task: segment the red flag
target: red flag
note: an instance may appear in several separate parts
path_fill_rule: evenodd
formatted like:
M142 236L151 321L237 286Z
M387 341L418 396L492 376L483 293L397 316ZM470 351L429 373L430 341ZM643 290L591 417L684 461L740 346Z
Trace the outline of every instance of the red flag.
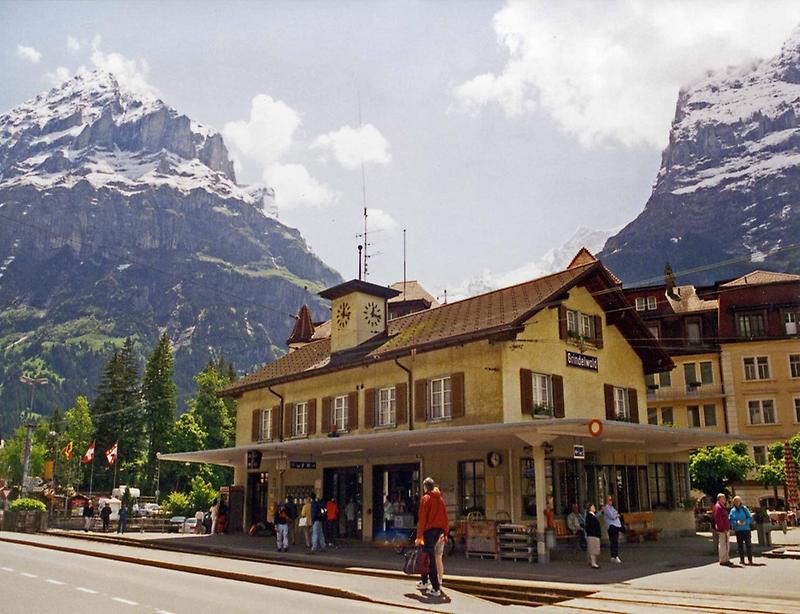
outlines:
M82 463L85 464L92 462L94 458L95 450L95 442L93 441L87 450L82 459Z
M117 458L118 441L113 446L105 452L106 459L109 465L113 465Z
M63 450L64 453L67 459L67 460L71 460L73 453L73 442L70 440L67 444Z

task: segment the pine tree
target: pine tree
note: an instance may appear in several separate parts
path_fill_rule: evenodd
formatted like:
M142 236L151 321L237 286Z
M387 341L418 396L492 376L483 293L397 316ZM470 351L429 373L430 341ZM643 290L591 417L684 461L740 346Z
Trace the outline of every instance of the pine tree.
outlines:
M157 464L157 453L167 450L170 432L175 420L177 399L177 390L174 380L174 361L171 344L165 332L146 361L142 390L147 438L146 474L145 485L149 492L155 492L155 476Z

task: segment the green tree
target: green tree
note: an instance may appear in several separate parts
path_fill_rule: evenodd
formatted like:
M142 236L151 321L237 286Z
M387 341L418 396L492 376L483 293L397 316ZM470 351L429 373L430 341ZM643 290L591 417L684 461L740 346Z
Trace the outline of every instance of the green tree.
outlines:
M167 516L180 516L189 517L194 513L191 499L189 495L181 492L171 492L162 503L162 506Z
M198 386L197 394L189 403L190 409L201 423L208 435L207 440L208 449L228 447L234 445L235 433L235 400L233 407L227 400L218 398L217 393L230 383L229 374L224 362L209 362L203 370L193 378Z
M169 337L164 332L146 362L142 388L146 429L148 439L146 461L146 478L145 482L148 492L154 492L157 461L157 453L168 450L169 434L175 420L177 391L174 381L174 359Z
M192 506L195 512L198 510L208 510L213 502L218 496L218 491L213 487L211 483L207 481L200 476L195 476L191 481L191 489L189 495Z
M82 463L82 458L89 446L94 435L94 429L87 399L83 395L75 399L75 404L65 413L65 435L63 439L66 445L72 441L72 458L60 457L64 460L60 463L59 481L66 486L71 486L78 490L84 483L85 467Z
M171 453L192 451L206 449L207 435L202 425L191 411L180 416L173 426L168 448L166 451ZM202 474L209 478L211 471L205 465L189 464L165 461L161 463L161 484L178 491L188 486L192 477Z
M725 446L702 448L691 454L689 467L692 486L702 491L713 498L719 493L729 493L729 483L745 480L749 471L755 467L754 461L747 453L747 444L732 444Z
M26 439L26 427L19 427L15 432L13 438L5 442L5 446L0 449L0 476L14 484L22 485L22 475L23 455ZM42 477L44 469L44 463L47 452L46 442L48 430L46 426L40 426L34 431L30 458L28 475L32 477Z

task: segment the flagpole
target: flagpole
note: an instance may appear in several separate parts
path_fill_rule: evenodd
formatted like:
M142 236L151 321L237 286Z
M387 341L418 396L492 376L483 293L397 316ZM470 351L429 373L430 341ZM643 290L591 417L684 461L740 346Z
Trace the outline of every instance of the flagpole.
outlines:
M90 472L90 490L89 495L91 498L93 486L93 478L94 458L94 454L93 452L92 458Z
M114 463L114 488L118 487L117 486L117 472L119 463L119 459L118 448L115 456Z

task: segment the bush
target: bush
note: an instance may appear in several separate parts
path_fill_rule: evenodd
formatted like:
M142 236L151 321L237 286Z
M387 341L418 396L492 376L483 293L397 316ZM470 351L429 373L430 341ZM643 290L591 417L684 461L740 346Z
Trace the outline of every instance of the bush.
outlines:
M46 507L44 503L38 500L30 498L19 498L11 503L9 507L10 511L37 511L46 512Z
M179 492L171 492L163 502L162 507L167 516L182 516L189 517L194 515L193 505L189 495Z

